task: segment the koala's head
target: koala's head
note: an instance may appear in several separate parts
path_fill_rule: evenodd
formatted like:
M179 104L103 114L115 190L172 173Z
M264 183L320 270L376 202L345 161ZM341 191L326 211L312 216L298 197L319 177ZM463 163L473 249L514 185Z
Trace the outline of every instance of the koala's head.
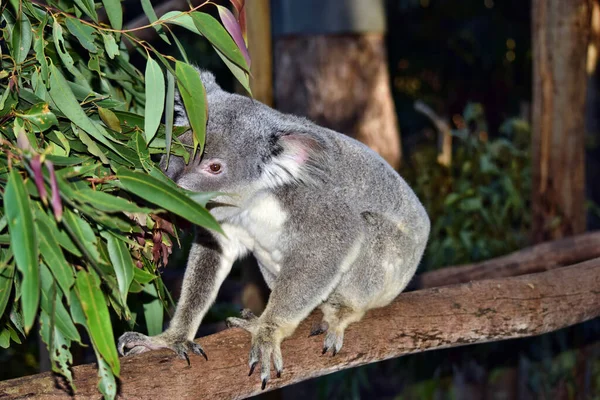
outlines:
M246 196L263 189L287 185L312 184L317 183L324 177L328 162L326 149L329 145L327 140L321 135L315 134L313 125L305 120L280 113L252 99L223 91L217 84L212 74L202 71L201 77L207 93L208 105L208 119L205 146L202 154L197 156L186 165L182 157L171 157L166 170L164 156L161 165L167 175L183 188L193 191L217 191ZM178 95L175 108L177 113L176 125L188 125L187 115ZM192 132L188 132L178 138L185 144L192 145Z

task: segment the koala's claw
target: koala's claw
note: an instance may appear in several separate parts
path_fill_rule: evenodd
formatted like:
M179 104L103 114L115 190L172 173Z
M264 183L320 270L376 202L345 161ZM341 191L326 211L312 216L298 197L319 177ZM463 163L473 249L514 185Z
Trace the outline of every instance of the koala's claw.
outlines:
M250 369L248 376L251 376L253 373L257 364L258 364L258 361L256 361L251 364Z
M179 357L186 360L189 366L190 362L188 355L191 353L201 355L208 361L208 357L200 345L188 340L170 340L159 336L151 337L135 332L126 332L119 338L117 347L119 352L122 356L133 354L139 354L151 350L166 348L173 350Z
M332 356L335 356L339 352L342 347L344 334L341 332L328 331L325 339L324 344L322 351L322 355L326 354L330 349L332 352Z
M310 337L323 334L323 333L327 332L328 328L329 327L327 322L323 321L319 322L312 325L311 330L309 337Z

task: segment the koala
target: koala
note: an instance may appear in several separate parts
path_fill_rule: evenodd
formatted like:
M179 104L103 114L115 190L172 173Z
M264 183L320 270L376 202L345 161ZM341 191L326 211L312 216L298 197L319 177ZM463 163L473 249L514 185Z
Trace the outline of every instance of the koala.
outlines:
M316 125L303 118L283 114L249 98L222 90L209 72L199 71L207 93L208 117L206 141L203 153L195 157L186 165L182 158L172 157L167 167L163 158L161 165L166 174L181 187L191 191L216 191L220 193L211 204L210 211L223 228L224 235L198 227L189 257L177 308L168 328L158 336L150 337L134 332L126 332L117 342L121 355L168 347L189 362L188 353L207 356L201 346L193 342L198 328L235 260L249 253L254 254L271 293L265 311L258 317L244 310L241 317L227 319L228 326L243 328L251 334L249 361L250 375L260 361L260 375L263 390L270 377L272 361L277 377L282 374L283 362L280 345L315 308L321 308L323 320L311 333L325 335L322 353L330 351L334 356L342 348L345 330L349 324L360 320L367 310L389 304L407 285L415 273L426 246L430 229L429 217L418 198L405 181L376 153L361 143L347 136ZM183 106L178 99L176 125L187 125L187 118ZM179 139L191 145L191 133L185 133Z

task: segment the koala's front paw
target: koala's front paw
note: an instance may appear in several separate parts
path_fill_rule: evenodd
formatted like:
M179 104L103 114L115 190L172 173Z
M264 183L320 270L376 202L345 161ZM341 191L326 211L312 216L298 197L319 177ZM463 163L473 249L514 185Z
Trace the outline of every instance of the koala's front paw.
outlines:
M248 375L251 376L260 361L260 368L261 388L265 389L267 383L270 378L271 366L272 359L276 372L276 376L280 378L283 367L283 361L280 348L281 336L278 332L278 328L261 323L260 319L255 316L248 310L242 310L241 315L242 318L228 318L227 323L229 327L239 327L248 331L252 334L251 347L249 355L249 364L250 370Z
M166 335L162 335L151 337L135 332L126 332L119 338L117 347L120 354L122 355L139 354L151 350L155 350L163 348L167 348L172 350L181 358L186 360L189 366L190 362L188 354L194 354L201 355L207 360L207 356L201 346L194 342L184 339L178 339L170 338Z

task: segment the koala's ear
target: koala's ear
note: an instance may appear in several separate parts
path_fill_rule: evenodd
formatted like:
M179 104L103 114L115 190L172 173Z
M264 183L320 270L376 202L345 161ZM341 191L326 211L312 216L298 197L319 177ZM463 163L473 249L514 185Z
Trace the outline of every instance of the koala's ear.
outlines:
M268 185L272 187L282 186L288 184L319 184L326 176L329 164L329 158L325 142L318 136L310 133L292 132L290 133L281 133L273 135L270 140L270 146L271 156L264 169L264 176Z

